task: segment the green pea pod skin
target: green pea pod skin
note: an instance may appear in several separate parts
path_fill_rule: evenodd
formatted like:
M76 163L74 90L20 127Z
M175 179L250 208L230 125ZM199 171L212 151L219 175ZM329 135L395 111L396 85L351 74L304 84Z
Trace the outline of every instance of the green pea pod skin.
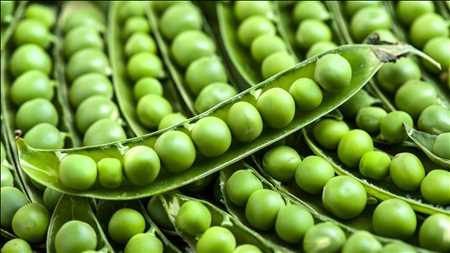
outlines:
M406 125L404 125L407 134L410 140L414 142L416 145L430 160L444 168L448 170L450 170L450 160L439 156L437 154L433 153L433 145L437 137L437 135L435 135L420 131L410 127Z
M19 20L23 15L25 8L26 4L27 5L26 1L22 1L18 4L14 3L15 7L12 14L11 12L8 16L9 19L7 25L2 25L1 34L1 48L2 52L4 50L6 46L6 42L9 40L12 35ZM3 14L4 8L2 8L2 22L3 24ZM2 7L4 3L2 1ZM7 4L10 5L12 4Z
M97 249L102 252L114 253L115 251L108 241L105 233L90 206L88 199L74 197L63 195L57 204L50 220L46 243L47 253L56 253L55 244L55 237L60 228L67 222L73 220L78 220L89 224L95 231L97 235L98 244L97 245Z
M309 129L302 129L303 135L308 146L314 154L323 158L330 162L338 175L344 175L352 177L362 183L368 194L379 200L384 200L392 198L400 199L408 203L417 212L429 215L436 213L448 215L450 214L450 210L437 206L432 205L424 202L420 194L406 195L398 190L392 183L385 181L377 182L375 185L367 180L362 180L358 172L354 170L346 169L344 165L340 162L335 153L324 151L326 150L320 148L314 141Z
M242 223L236 218L210 203L206 201L190 197L177 193L171 193L160 196L161 202L170 220L174 226L178 235L187 243L191 250L195 251L197 239L178 230L175 225L175 219L182 204L188 201L199 201L210 211L212 219L210 227L215 226L220 226L225 228L232 232L236 239L237 245L246 244L252 244L258 247L263 252L282 253L280 252L290 253L297 252L297 247L292 245L278 245L269 240L265 237Z

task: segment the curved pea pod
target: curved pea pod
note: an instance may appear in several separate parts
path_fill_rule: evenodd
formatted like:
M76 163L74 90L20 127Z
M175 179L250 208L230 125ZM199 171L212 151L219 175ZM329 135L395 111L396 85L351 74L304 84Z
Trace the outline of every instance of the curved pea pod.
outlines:
M12 35L19 20L23 15L23 13L27 4L25 1L21 2L14 8L15 3L12 1L5 1L0 4L2 4L2 23L1 40L0 47L2 51L4 50L6 46L6 42L9 40ZM6 16L4 17L10 20L7 20L7 26L4 27L3 22L3 12L8 8L3 8L3 6L4 2L11 2L6 4L11 6L9 7L13 7L10 14ZM13 4L10 3L13 2Z
M319 147L319 145L315 143L310 129L303 129L302 132L307 145L314 154L327 160L335 170L336 174L349 176L360 182L364 187L369 195L373 197L373 200L384 200L392 198L400 199L408 203L416 212L430 215L435 213L439 213L449 215L450 211L440 206L430 204L425 202L420 194L421 193L406 193L401 191L394 185L390 182L385 180L377 182L374 182L368 179L363 179L363 177L358 171L346 168L339 160L336 153L327 151ZM400 148L401 151L405 152L405 148ZM386 152L390 152L387 147Z

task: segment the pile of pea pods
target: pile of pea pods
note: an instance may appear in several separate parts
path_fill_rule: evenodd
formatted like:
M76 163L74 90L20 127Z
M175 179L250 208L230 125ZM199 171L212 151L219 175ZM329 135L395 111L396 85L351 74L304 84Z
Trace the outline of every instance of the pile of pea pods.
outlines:
M0 253L287 253L407 253L450 252L450 1L303 1L1 1L1 202Z

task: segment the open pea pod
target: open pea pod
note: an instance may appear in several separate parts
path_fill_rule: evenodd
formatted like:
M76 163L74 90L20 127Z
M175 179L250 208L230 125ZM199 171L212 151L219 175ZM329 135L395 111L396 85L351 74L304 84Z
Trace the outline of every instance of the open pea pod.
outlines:
M377 182L376 184L372 183L366 179L362 180L362 177L358 171L348 169L340 162L335 153L329 152L322 149L315 143L311 134L310 129L303 129L303 135L308 146L314 154L327 160L333 167L338 175L344 175L349 176L359 181L364 187L369 195L377 199L382 200L393 198L401 199L409 204L415 211L429 215L437 213L448 215L450 214L450 210L424 202L420 194L403 193L391 183L386 181Z
M293 121L281 129L273 129L265 127L261 135L252 142L248 143L239 143L235 141L225 153L213 159L209 158L197 158L190 168L177 174L170 174L165 168L161 168L158 178L151 184L142 186L136 186L126 182L117 188L113 189L102 188L98 185L84 191L73 190L63 185L58 179L58 170L61 159L67 154L82 154L90 157L97 161L106 157L113 157L122 160L123 155L130 147L138 145L146 145L153 148L156 138L164 133L178 128L187 131L193 126L189 125L209 115L225 118L228 110L235 102L242 101L254 103L265 90L276 87L287 89L292 82L302 77L313 77L314 73L315 63L323 54L309 59L298 64L285 72L276 75L224 101L207 111L170 128L164 129L150 134L120 142L103 145L80 148L57 150L38 150L28 147L22 139L17 140L21 167L31 178L46 186L65 193L102 199L127 199L140 198L165 192L187 184L211 174L227 166L236 162L300 129L337 108L360 89L386 61L392 60L415 50L409 46L404 45L388 46L358 45L348 45L325 53L336 53L347 59L351 65L353 74L350 85L333 93L325 93L322 104L312 111L307 112L297 111Z
M100 252L109 253L113 253L115 252L108 240L100 224L90 206L88 199L64 195L58 202L52 215L48 230L46 246L47 250L47 253L56 253L55 244L55 237L60 228L67 222L74 220L82 221L90 225L95 231L97 235L97 250ZM70 238L66 238L66 240L70 240Z

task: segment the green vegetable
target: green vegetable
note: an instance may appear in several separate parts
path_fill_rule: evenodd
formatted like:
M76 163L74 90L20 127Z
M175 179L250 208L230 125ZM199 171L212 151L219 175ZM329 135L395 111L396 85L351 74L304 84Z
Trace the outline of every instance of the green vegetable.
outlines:
M54 125L47 123L39 123L33 127L25 134L24 139L27 144L28 145L34 148L41 149L60 149L64 147L64 142L66 135L60 132Z
M389 199L380 203L375 209L373 213L372 220L373 229L378 235L402 239L406 239L413 235L416 229L417 222L416 219L416 215L414 211L408 204L401 200L397 199Z
M410 127L414 126L413 125L413 120L409 114L405 112L401 111L395 111L388 113L385 117L381 119L380 124L380 132L383 139L390 143L394 144L399 143L405 140L407 136L403 125L405 124Z
M324 147L328 149L336 149L339 143L343 136L347 134L350 130L347 124L343 121L332 119L323 119L314 125L313 132L314 137L319 144Z
M290 124L294 118L295 114L295 104L294 100L290 94L286 90L279 88L271 88L263 93L258 99L256 106L262 117L264 121L268 126L272 128L279 129L283 128Z
M124 250L124 253L130 253L142 251L145 252L163 253L164 251L164 247L161 241L154 235L147 233L139 233L141 234L137 234L130 238L130 239L127 243Z
M439 134L447 132L450 132L450 110L440 105L430 105L423 110L419 116L417 124L419 129L426 132L433 134Z
M49 80L48 76L41 72L36 70L30 70L17 77L14 82L11 88L11 98L15 105L20 105L27 101L37 98L43 98L48 100L52 100L54 93L54 81Z
M228 229L218 226L214 226L205 231L201 236L197 243L196 249L198 253L232 253L236 246L236 240L234 236Z
M266 57L262 63L261 68L261 72L264 79L266 79L276 74L284 71L290 68L295 65L296 61L293 56L288 53L283 51L279 51L272 54Z
M14 215L12 222L12 228L15 234L19 237L29 242L34 243L38 243L43 241L47 232L48 225L50 216L48 211L45 207L40 204L36 203L32 203L25 205L16 211Z
M36 98L26 102L20 106L16 114L16 126L24 132L26 132L33 127L40 123L48 123L52 125L57 126L59 119L58 114L53 104L47 100L42 98Z
M199 152L203 155L207 157L216 157L221 155L226 152L229 148L232 140L231 133L227 125L224 121L219 118L215 117L205 117L196 122L191 131L193 140Z
M385 152L381 151L370 151L363 154L359 163L359 171L364 177L373 179L378 180L385 178L389 171L389 167L391 163L391 158Z
M232 86L226 83L215 82L209 84L201 90L197 97L195 101L195 107L196 111L200 113L208 110L219 103L228 99L236 95L237 93L236 89Z
M397 3L396 8L397 15L400 21L405 25L411 25L415 19L416 20L419 17L427 13L433 13L435 9L433 3L431 2L425 1L421 1L401 2L401 1Z
M97 167L95 161L91 158L87 156L83 155L72 154L67 156L62 159L59 168L59 178L62 184L73 189L82 190L88 189L94 185L97 177Z
M378 6L380 5L380 1L349 1L344 3L344 6L346 14L350 17L352 16L360 10L366 7L374 6Z
M136 100L137 101L138 101L143 97L147 95L152 94L160 96L163 96L163 89L161 84L159 80L155 78L149 77L143 77L136 82L134 88L134 96Z
M436 37L448 37L449 35L448 25L444 19L444 18L437 14L433 13L427 13L414 20L411 26L409 33L410 38L412 42L415 46L419 48L423 48L428 41Z
M279 193L271 190L265 189L261 189L253 192L250 196L247 202L245 209L245 215L249 224L254 228L258 230L266 231L270 230L274 227L277 215L280 209L285 205L284 201ZM265 205L261 205L262 202Z
M212 39L202 32L193 30L191 31L186 31L178 35L173 41L171 47L171 52L174 58L176 63L182 67L186 68L190 64L195 61L195 60L205 56L211 56L215 53L216 47Z
M306 54L306 58L310 58L317 55L321 54L333 49L337 48L337 46L334 42L328 41L321 41L316 43L310 47Z
M254 16L258 16L269 17L272 13L272 9L271 2L267 1L254 2L250 1L236 1L234 5L234 13L237 18L242 21L249 17Z
M100 35L97 29L93 27L85 26L81 26L71 30L68 34L64 36L63 44L64 56L69 58L78 51L86 48L90 48L94 49L103 50L103 40Z
M180 131L173 130L169 130L161 135L157 140L155 144L155 149L162 162L167 170L172 173L178 173L186 170L191 167L194 162L196 157L196 153L194 145L192 141L189 136L184 133Z
M443 205L450 205L450 172L444 170L436 169L431 171L426 175L422 181L420 186L421 194L427 201L434 204Z
M324 222L316 225L309 229L306 233L303 242L303 249L306 253L319 252L323 252L336 253L340 251L344 244L346 239L346 236L343 231L339 227L334 224L330 222ZM322 243L326 240L327 244Z
M85 133L88 128L93 124L98 121L102 119L118 120L119 114L116 104L108 98L104 96L100 95L96 95L85 99L78 107L75 114L75 120L77 128L80 132Z
M133 34L138 33L144 33L146 34L150 32L150 27L146 18L139 16L135 16L127 19L124 26L122 31L123 37L128 38Z
M383 108L379 107L372 106L368 107L365 107L360 109L357 114L356 117L356 125L361 129L369 133L374 134L379 132L380 131L380 127L381 121L383 118L387 116L387 113Z
M301 22L297 29L295 37L298 44L301 48L308 49L312 47L315 43L326 41L332 41L332 33L330 28L322 21L318 20L310 19L312 20L305 20Z
M362 130L358 129L353 129L346 133L341 139L338 146L337 151L338 156L341 162L348 166L352 168L357 167L362 156L367 152L372 151L374 147L372 139L369 134Z
M419 243L421 246L431 250L444 252L450 250L450 240L448 236L450 232L450 220L449 216L444 215L440 214L435 214L426 218L421 227L419 231Z
M303 190L311 194L316 194L320 193L325 185L334 175L334 170L330 164L324 159L318 156L307 156L298 166L295 172L295 181L298 186Z
M360 252L375 253L379 252L382 248L382 246L380 242L376 239L375 239L373 235L365 231L358 231L350 236L344 245L342 251L342 253L353 253Z
M16 77L28 71L33 70L37 70L42 72L47 75L49 74L52 68L52 62L48 54L42 48L37 45L31 44L25 44L18 47L13 53L9 65L12 74Z
M14 253L18 252L23 253L32 253L32 248L25 240L18 238L7 241L2 247L1 250L2 253Z
M275 34L276 29L273 23L268 19L264 17L260 16L250 16L243 21L239 26L238 31L237 30L239 40L243 45L249 47L254 40L259 36L265 34Z
M110 68L108 59L104 52L103 52L98 49L90 48L86 48L78 51L73 54L70 58L67 64L66 70L66 74L69 80L73 81L76 78L84 74L93 73L91 72L102 74L107 76L111 74L111 70Z
M0 209L1 215L1 228L10 228L13 217L17 210L24 206L29 202L25 194L16 188L7 186L5 187L1 187L0 190L1 200L1 204L2 208Z
M137 114L138 118L142 124L148 128L153 129L157 127L162 119L166 116L173 112L171 104L163 97L156 95L152 94L148 94L141 98L140 99L137 105Z
M197 236L203 234L211 225L211 214L207 207L204 206L201 202L195 201L186 201L180 208L176 217L175 223L177 228L184 233L186 233L191 236Z
M36 20L30 19L24 19L18 23L15 29L13 37L14 43L18 46L26 44L34 44L46 49L49 47L52 40L52 36L47 29L44 24Z
M50 8L47 6L41 4L35 3L31 3L33 4L28 5L25 11L24 16L29 19L33 19L38 21L45 25L48 28L52 27L55 24L56 20L56 15L54 9Z
M135 32L128 38L126 42L124 47L126 56L129 57L139 53L146 52L153 54L157 53L157 48L154 40L149 34L141 32Z
M104 144L113 142L122 141L126 139L126 135L121 125L115 120L104 118L106 119L101 119L92 124L86 131L84 136L83 143L85 146L96 145Z
M10 186L11 188L14 184L14 178L10 170L2 165L1 167L0 180L0 187L5 187ZM3 149L2 152L4 152Z
M124 171L127 178L132 184L139 185L144 185L151 184L157 177L160 171L160 161L158 156L155 151L151 148L146 146L135 146L127 151L124 156Z
M239 170L234 172L231 176L227 181L225 186L227 197L232 203L238 206L245 206L248 199L252 193L263 188L262 184L259 180L251 171L247 170Z
M242 101L236 103L231 106L228 112L227 122L233 134L233 137L242 142L250 142L259 137L263 130L263 122L260 114L253 104L246 102Z
M439 134L436 138L433 145L433 153L434 153L440 157L444 158L445 159L450 159L450 148L448 144L450 141L450 133L441 133L443 134Z
M186 71L185 77L187 84L192 92L195 94L199 94L202 90L211 84L218 82L223 83L227 82L227 74L223 65L219 58L216 56L209 56L200 58L192 62L189 66Z
M311 214L302 206L289 204L285 206L281 207L278 213L275 224L275 230L278 236L283 240L290 243L299 243L302 239L305 234L310 228L314 226L314 220Z
M403 84L397 91L395 98L395 104L398 109L406 112L410 114L413 118L417 118L424 109L430 105L438 103L438 96L436 91L432 85L428 83L421 81L415 80L411 80Z
M69 221L62 225L56 234L55 241L55 247L57 253L77 253L89 250L95 250L98 244L96 232L94 230L90 225L82 221L74 220L73 221Z
M163 117L160 122L158 126L158 130L165 129L173 126L185 121L186 119L187 118L180 113L172 113Z
M62 195L63 194L50 188L46 188L44 191L43 196L43 202L47 209L51 211L54 210L55 207Z
M446 37L436 37L434 38L429 40L425 45L423 51L430 56L440 64L442 69L446 69L450 68L450 38ZM424 61L424 65L430 70L434 72L435 72L435 67L430 64Z
M129 59L127 66L127 71L132 80L138 80L145 77L149 77L160 78L165 75L163 68L162 63L159 57L154 54L146 52L142 52L134 55Z
M293 20L294 20L296 24L308 19L325 20L329 19L330 17L328 11L322 2L318 1L301 1L296 3L293 12Z
M352 68L349 62L343 57L338 54L328 54L323 56L317 61L314 76L315 79L323 89L330 92L334 92L342 89L346 87L350 84L352 77Z
M199 30L201 27L203 22L202 17L198 9L191 3L181 3L179 4L175 4L166 9L161 17L160 24L160 28L161 32L167 39L172 40L178 35L186 31L191 30Z
M352 17L350 26L351 32L356 41L360 42L364 40L368 35L377 30L382 29L389 29L392 25L392 21L387 11L381 6L368 6L370 7L365 7L356 12L356 14Z
M295 101L299 109L304 111L308 111L312 110L317 107L322 103L323 98L323 94L320 88L317 83L313 80L308 78L300 78L293 83L289 89L289 93L291 94Z
M113 95L112 85L110 80L102 74L98 73L88 73L80 76L73 81L69 93L69 97L72 107L76 108L86 99L92 96L99 95L103 96L109 99L111 99Z
M269 56L277 52L286 51L286 45L284 41L278 36L273 34L263 34L255 38L251 44L251 54L255 60L255 61L260 62L261 62Z
M128 240L137 234L144 232L145 226L145 222L144 218L141 213L133 209L127 208L123 208L116 211L112 216L109 221L108 226L108 233L111 238L117 243L124 244L128 242Z
M389 169L391 178L394 184L401 189L405 191L414 191L419 187L421 182L425 175L425 170L422 163L418 157L411 153L400 153L393 157Z
M260 249L257 247L253 245L249 244L244 244L237 247L236 248L233 252L234 253L262 253Z
M265 171L273 177L278 180L283 181L291 181L294 177L297 168L301 162L301 158L295 150L288 146L277 146L267 151L264 155L262 164Z
M419 80L421 77L421 71L418 65L413 59L408 57L400 59L396 62L392 63L387 63L386 65L382 66L380 70L377 74L377 78L378 82L382 89L388 92L393 93L399 88L406 82L412 80Z

